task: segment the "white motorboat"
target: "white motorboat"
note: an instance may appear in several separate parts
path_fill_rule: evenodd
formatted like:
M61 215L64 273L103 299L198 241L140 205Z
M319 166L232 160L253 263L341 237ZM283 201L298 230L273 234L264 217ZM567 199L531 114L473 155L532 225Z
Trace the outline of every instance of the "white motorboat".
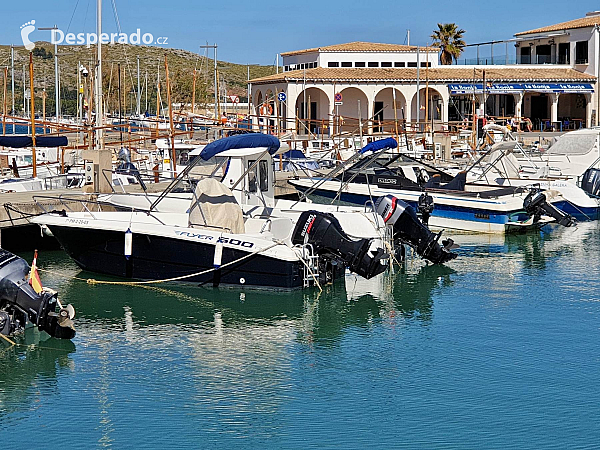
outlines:
M50 213L34 218L32 222L47 226L69 255L84 269L127 278L189 282L198 284L225 285L258 288L290 289L329 281L342 275L346 268L368 279L386 270L390 248L386 239L386 221L376 212L334 208L321 209L318 205L305 204L287 209L275 204L273 196L273 170L265 156L276 154L280 142L273 136L250 134L229 137L209 144L199 155L198 161L209 161L208 165L190 165L167 190L158 196L107 195L100 199L111 207L109 211L86 210L80 213ZM413 242L426 257L442 263L456 256L439 245L436 238L406 210L397 208L392 211L395 220L387 223L402 224L402 237ZM205 170L212 165L211 176L198 181L192 193L177 194L172 191L179 183ZM229 177L241 171L243 175L238 183Z
M362 150L362 155L342 169L336 169L327 177L292 180L288 182L304 192L354 204L363 205L381 196L392 195L404 201L417 209L427 209L434 205L433 210L429 212L429 224L431 228L490 233L506 233L539 227L548 221L540 215L526 210L524 203L530 193L528 189L521 187L506 187L466 183L466 173L462 172L453 179L448 178L444 184L439 173L428 179L429 175L420 164L402 162L402 154L390 150L396 147L396 141L391 138L371 143ZM552 192L552 201L560 199L560 193ZM557 220L562 220L562 215L555 211L551 212ZM551 207L544 214L550 214ZM547 201L550 194L545 194Z

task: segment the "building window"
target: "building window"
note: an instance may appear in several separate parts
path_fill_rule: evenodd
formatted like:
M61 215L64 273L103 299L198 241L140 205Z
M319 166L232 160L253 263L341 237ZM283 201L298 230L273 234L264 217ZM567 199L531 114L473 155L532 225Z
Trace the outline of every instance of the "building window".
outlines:
M376 68L379 67L379 63L377 62L368 62L368 67L372 68Z
M364 68L365 66L365 62L355 62L354 67L360 68Z
M401 67L405 67L405 62L395 62L394 65L394 67L398 68Z
M536 54L537 64L549 64L552 62L551 59L551 46L549 45L539 45L537 46L536 47Z
M421 62L420 65L420 67L431 67L431 62Z
M575 53L576 53L575 58L575 64L587 64L588 62L588 42L586 41L578 41L580 42L576 42Z
M408 67L412 67L416 68L417 67L417 63L415 62L408 62Z
M284 71L287 71L285 72L289 71L289 66L285 66L284 69Z
M333 67L339 67L339 62L328 62L328 67L332 68Z
M342 62L341 65L341 67L343 67L347 68L352 67L352 62Z
M520 63L523 64L530 64L531 62L531 47L529 46L524 46L526 47L521 47L521 52Z
M570 43L559 43L558 46L558 63L561 64L570 64Z
M387 68L392 67L392 62L381 62L381 66L382 68L385 67Z

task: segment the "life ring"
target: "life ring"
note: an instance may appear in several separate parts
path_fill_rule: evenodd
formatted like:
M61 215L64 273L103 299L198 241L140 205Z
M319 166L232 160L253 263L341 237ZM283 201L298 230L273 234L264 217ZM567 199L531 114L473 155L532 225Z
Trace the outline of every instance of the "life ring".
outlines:
M273 108L270 104L266 103L263 103L260 108L259 111L261 115L272 115L273 113Z

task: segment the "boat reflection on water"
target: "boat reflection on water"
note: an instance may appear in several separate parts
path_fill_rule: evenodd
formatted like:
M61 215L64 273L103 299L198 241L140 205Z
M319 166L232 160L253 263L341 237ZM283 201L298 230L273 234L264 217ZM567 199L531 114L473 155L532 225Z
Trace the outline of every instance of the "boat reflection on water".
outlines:
M241 292L236 290L201 288L161 284L144 288L127 286L106 286L91 288L81 282L62 290L72 296L78 296L79 332L85 334L114 330L118 327L124 331L125 337L135 335L138 342L159 334L173 333L179 336L189 331L186 341L198 333L205 342L208 335L222 336L234 333L251 333L256 340L261 337L273 343L307 339L311 341L338 339L346 327L368 325L379 319L387 319L397 316L404 319L431 320L434 291L452 283L451 276L456 271L447 266L426 264L416 258L414 266L407 264L368 280L350 274L330 285L324 286L321 294L317 290L284 292L260 291Z
M0 422L2 422L2 417L13 412L31 409L33 403L45 404L49 398L57 394L59 390L57 379L61 373L70 372L73 368L73 361L71 355L76 349L75 344L70 340L52 338L48 335L34 328L27 328L23 334L11 336L11 340L18 345L12 345L5 340L0 341ZM40 384L39 379L45 380Z
M157 400L172 401L174 396L180 396L176 403L205 415L206 422L216 424L222 415L244 422L259 404L262 410L278 409L286 400L282 395L290 386L299 354L311 353L318 348L339 347L345 336L388 326L420 326L431 321L435 295L452 282L453 271L450 267L427 265L418 259L391 273L383 274L369 281L349 275L326 287L321 294L315 289L282 293L263 291L244 291L168 285L141 287L121 285L90 285L78 280L67 280L48 272L44 274L45 283L59 288L65 301L77 305L78 318L77 353L73 342L50 339L32 348L0 348L0 414L9 420L40 402L62 412L61 398L74 395L80 399L79 409L87 412L91 426L96 426L100 440L115 439L115 424L125 423L129 410L114 402L117 391L128 398L132 386L145 385L144 395L134 399L143 408L152 408ZM85 279L88 273L72 273L68 262L62 270ZM165 392L164 387L172 384L177 379L178 390Z
M589 264L589 256L586 250L590 248L590 239L597 239L598 233L598 222L582 222L573 227L567 228L551 225L547 225L539 231L522 234L498 235L488 234L458 234L454 237L454 241L461 246L457 251L460 256L459 264L453 264L459 272L466 273L477 271L496 272L500 274L511 274L515 272L518 266L525 269L538 270L546 269L548 260L557 258L558 264L571 265L578 259L582 259L582 264Z

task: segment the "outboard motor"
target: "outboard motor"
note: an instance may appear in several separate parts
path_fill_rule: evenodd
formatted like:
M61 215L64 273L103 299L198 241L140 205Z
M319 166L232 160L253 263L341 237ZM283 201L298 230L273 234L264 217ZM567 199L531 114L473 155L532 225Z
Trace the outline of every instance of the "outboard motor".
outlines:
M571 216L548 203L545 194L535 187L529 193L524 200L524 207L527 213L528 214L533 217L534 224L538 222L543 214L548 216L554 218L557 223L566 227L574 226L576 224L576 220Z
M436 235L429 230L418 218L413 208L408 204L392 195L387 195L379 198L376 202L375 206L377 213L382 216L385 223L392 226L394 231L394 240L407 244L414 248L420 256L432 262L441 264L456 258L457 254L450 251L452 248L456 248L452 239L443 240L442 247L438 242L442 232Z
M586 192L591 195L596 197L600 196L600 169L590 168L584 172L581 181L581 188Z
M72 339L75 335L72 321L75 312L70 304L56 312L58 301L56 292L46 289L38 294L28 282L27 280L30 269L25 260L5 250L0 249L0 334L9 335L24 330L28 321L53 337L65 339Z
M318 255L328 258L341 261L352 271L363 277L368 279L383 272L387 269L387 255L384 250L376 246L375 240L366 238L357 240L350 238L343 230L338 220L331 214L311 210L303 212L300 216L292 235L292 243L296 245L311 244Z
M131 162L130 153L129 149L122 147L119 151L118 156L119 164L116 169L116 172L122 174L130 174L134 176L139 180L139 172L135 165Z
M423 224L428 228L428 223L430 216L434 209L434 201L433 197L426 192L425 192L418 198L418 212L421 216L421 220Z

